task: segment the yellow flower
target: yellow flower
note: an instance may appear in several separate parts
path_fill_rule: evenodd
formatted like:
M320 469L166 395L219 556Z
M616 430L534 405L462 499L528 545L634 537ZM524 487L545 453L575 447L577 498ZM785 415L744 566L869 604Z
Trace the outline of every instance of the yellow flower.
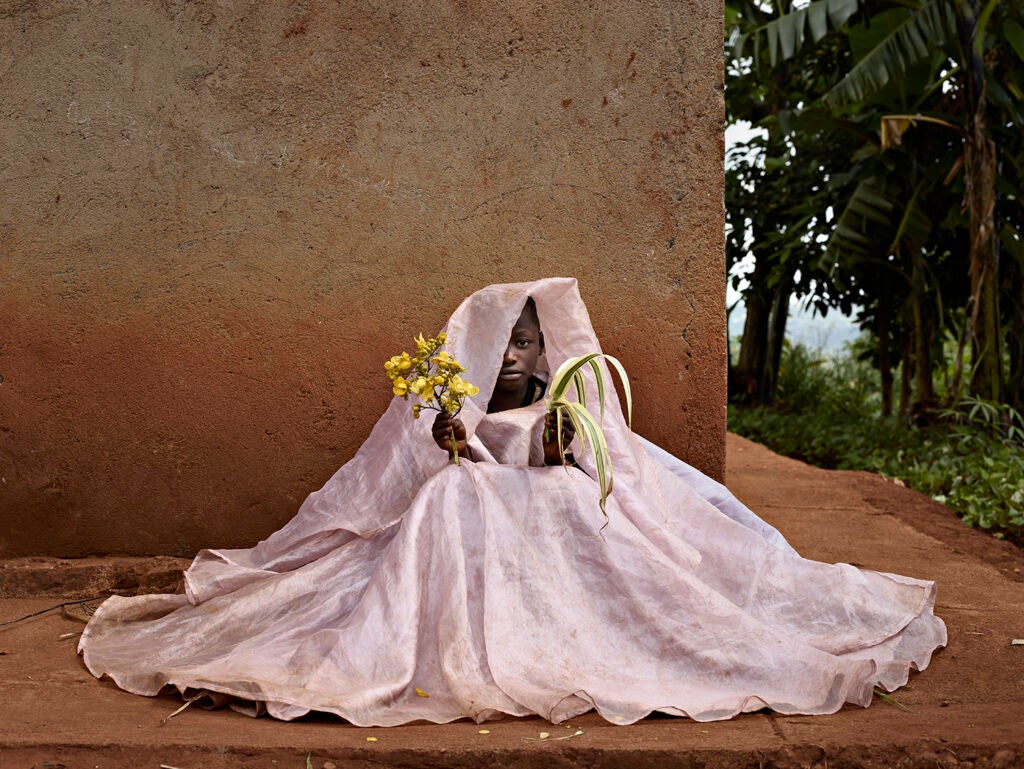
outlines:
M420 402L412 405L413 417L418 419L424 409L442 411L450 415L457 414L461 409L465 398L479 393L480 389L456 375L466 370L446 351L437 351L447 340L447 335L443 333L428 339L421 333L415 337L417 353L413 356L406 352L392 357L384 363L385 370L392 383L394 394L408 400L410 394L419 397Z

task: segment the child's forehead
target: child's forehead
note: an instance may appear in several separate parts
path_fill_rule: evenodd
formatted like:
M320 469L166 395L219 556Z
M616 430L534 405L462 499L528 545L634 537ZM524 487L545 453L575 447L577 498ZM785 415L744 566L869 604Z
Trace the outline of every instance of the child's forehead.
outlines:
M539 318L537 312L536 307L531 298L527 302L523 308L515 324L514 329L525 328L529 328L539 330Z
M527 331L540 332L539 323L536 317L527 311L529 310L524 310L517 320L512 330L512 334Z

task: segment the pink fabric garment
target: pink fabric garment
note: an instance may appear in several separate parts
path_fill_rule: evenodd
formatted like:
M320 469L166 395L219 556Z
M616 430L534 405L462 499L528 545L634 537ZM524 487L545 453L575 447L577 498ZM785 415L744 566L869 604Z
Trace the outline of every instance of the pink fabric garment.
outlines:
M935 587L931 582L802 559L781 537L720 485L629 431L613 391L606 396L605 430L613 462L614 490L603 518L588 452L574 446L581 469L535 466L545 403L490 415L485 412L510 332L528 295L536 301L551 371L570 356L600 350L584 306L572 279L549 279L530 283L489 286L466 299L448 322L449 349L482 391L463 410L475 460L452 466L430 436L431 419L412 420L410 403L395 398L355 457L306 500L291 522L252 549L201 551L186 574L186 594L107 599L92 618L78 646L90 671L134 693L152 695L169 685L185 690L206 689L258 704L277 718L292 719L312 710L332 712L358 725L394 725L420 719L436 722L537 714L557 723L593 708L612 723L630 724L655 710L709 721L767 707L782 713L829 714L848 702L868 706L875 685L891 690L905 683L910 669L923 669L946 638L944 623L933 614Z

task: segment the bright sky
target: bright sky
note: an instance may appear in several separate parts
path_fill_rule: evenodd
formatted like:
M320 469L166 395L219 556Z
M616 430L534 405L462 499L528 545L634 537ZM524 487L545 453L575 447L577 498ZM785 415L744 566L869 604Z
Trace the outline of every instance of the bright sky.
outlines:
M830 312L826 319L802 308L800 302L794 299L790 303L790 313L787 325L787 337L791 342L803 344L813 349L819 349L826 353L838 352L846 342L856 339L860 335L855 323L837 312ZM753 129L748 122L727 126L725 134L726 151L733 146L747 141L763 129ZM738 338L742 333L745 316L745 307L740 302L729 316L729 336ZM727 286L727 302L730 306L740 298L740 294L732 288L731 279ZM745 261L740 267L745 272L753 267L752 261Z

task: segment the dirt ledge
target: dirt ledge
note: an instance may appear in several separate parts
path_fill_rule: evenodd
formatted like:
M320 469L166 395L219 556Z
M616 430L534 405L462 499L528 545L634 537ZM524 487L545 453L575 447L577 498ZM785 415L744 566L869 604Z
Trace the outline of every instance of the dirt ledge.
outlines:
M0 598L27 598L58 597L73 599L106 596L113 594L132 595L151 593L174 593L181 582L181 574L191 560L164 556L140 557L103 556L75 559L66 559L47 557L31 557L11 559L0 559Z
M227 750L193 746L101 746L33 747L5 749L3 756L10 766L65 768L99 765L105 769L134 769L159 760L163 765L193 769L221 769L227 765L239 769L302 769L309 755L309 764L316 769L404 769L502 767L522 769L712 769L1008 769L1021 766L1024 759L1024 745L976 745L923 741L902 745L850 746L806 745L751 751L721 747L686 750L635 748L597 749L585 748L551 751L535 748L464 751L441 748L430 750L380 750L361 748L346 750L315 749Z

